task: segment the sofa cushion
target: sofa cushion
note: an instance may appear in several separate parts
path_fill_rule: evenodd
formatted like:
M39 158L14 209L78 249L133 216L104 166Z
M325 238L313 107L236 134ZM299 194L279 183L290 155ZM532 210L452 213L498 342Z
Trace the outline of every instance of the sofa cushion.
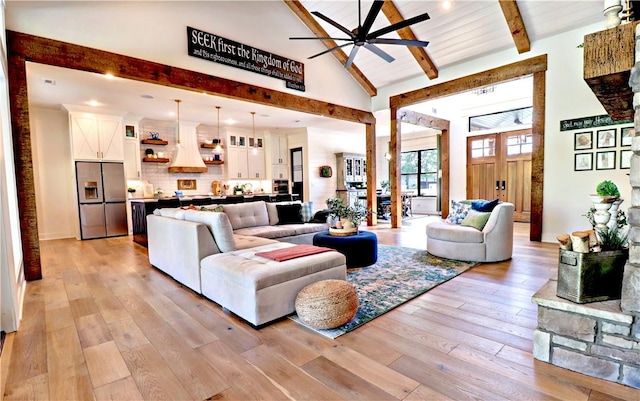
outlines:
M182 220L184 220L184 210L183 210L179 208L158 208L153 211L153 215L158 215L164 217L168 217L177 219Z
M222 205L204 205L206 206L201 206L199 210L202 211L220 212L224 212L224 209Z
M467 215L460 224L462 226L466 226L475 228L478 230L482 230L485 226L492 212L483 212L471 209L473 210L469 210Z
M309 222L313 217L313 203L314 202L311 201L307 202L303 202L302 205L302 212L303 222Z
M314 233L323 231L328 230L329 226L325 223L305 223L302 224L289 225L289 227L294 228L296 235L300 235Z
M472 227L451 224L443 221L438 221L429 224L426 226L427 242L432 238L444 241L464 243L484 243L484 233Z
M454 224L460 224L461 222L466 216L471 206L469 203L463 202L458 202L451 200L451 208L449 214L446 219L447 222Z
M256 252L264 252L293 246L295 245L280 242L278 243L242 250L238 250L228 254L219 254L206 257L201 262L203 271L214 272L218 280L224 280L255 291L326 270L331 269L344 263L344 256L338 252L332 251L279 262L256 256Z
M299 201L284 201L282 202L270 202L266 203L266 205L269 221L269 225L277 225L279 221L278 219L277 206L277 205L290 204L298 204L302 203Z
M264 225L266 226L250 227L239 229L234 231L235 234L260 237L274 239L292 236L296 235L295 225L277 225L273 226L269 225Z
M251 236L234 234L236 245L236 249L238 250L252 248L265 245L273 244L278 242L277 240L269 239L255 236Z
M291 224L303 223L302 210L301 204L291 204L289 205L276 205L277 212L278 216L278 225Z
M234 231L242 228L269 225L269 217L267 213L266 203L263 201L252 202L223 205L223 210L227 215Z
M233 230L226 214L218 212L208 212L189 210L187 210L183 212L184 214L184 220L205 224L209 229L213 236L215 242L221 252L228 252L236 250L236 245Z
M471 203L471 208L474 210L481 212L491 212L499 202L499 198L490 201L481 199L473 200Z

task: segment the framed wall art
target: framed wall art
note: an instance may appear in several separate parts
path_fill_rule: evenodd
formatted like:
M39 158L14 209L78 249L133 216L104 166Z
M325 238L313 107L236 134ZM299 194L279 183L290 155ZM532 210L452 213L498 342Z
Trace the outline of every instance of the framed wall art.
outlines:
M125 136L127 137L134 138L135 136L135 130L134 126L130 125L125 125Z
M620 153L620 169L630 169L631 155L632 157L633 151L631 150L621 150Z
M589 131L587 132L579 132L575 133L574 140L574 150L581 150L592 149L593 145L592 141L593 139L593 131Z
M611 128L613 129L609 129L601 130L597 131L597 148L610 148L616 146L616 128Z
M606 151L604 152L596 152L596 170L606 170L615 169L616 165L616 151Z
M634 127L632 126L630 127L625 127L621 128L620 142L620 146L624 147L631 146L632 144L632 139L635 134Z
M584 171L593 170L593 153L576 153L574 156L574 171Z

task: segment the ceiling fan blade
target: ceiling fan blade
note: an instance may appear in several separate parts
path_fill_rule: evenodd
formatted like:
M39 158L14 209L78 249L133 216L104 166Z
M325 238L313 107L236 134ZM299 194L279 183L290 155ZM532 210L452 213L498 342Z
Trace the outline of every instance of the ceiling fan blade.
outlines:
M350 38L355 39L356 37L353 33L343 26L339 24L333 20L327 17L321 13L316 11L314 11L310 13L325 21L349 36Z
M391 25L387 27L373 32L367 35L367 39L371 39L406 27L416 23L424 21L430 19L429 14L425 13L411 18Z
M390 55L374 45L369 43L365 43L364 47L375 54L382 58L389 63L394 61L395 59Z
M369 40L368 43L375 44L399 45L410 46L426 47L429 43L428 41L412 40L399 39L389 38L375 38Z
M312 59L319 56L336 50L341 48L353 44L351 43L345 43L347 44L340 45L326 50L312 56L308 57L308 59Z
M293 40L325 40L344 41L353 41L353 39L347 38L324 37L323 37L291 37L288 39Z
M347 61L345 64L345 68L349 68L352 64L358 51L360 47L361 46L354 46L351 51Z
M381 9L385 1L374 1L372 6L368 13L362 26L358 31L358 37L365 38L371 28Z

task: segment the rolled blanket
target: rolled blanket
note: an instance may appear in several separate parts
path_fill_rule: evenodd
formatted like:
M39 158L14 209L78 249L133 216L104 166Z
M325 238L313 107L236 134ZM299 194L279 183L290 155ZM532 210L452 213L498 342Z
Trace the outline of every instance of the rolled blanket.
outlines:
M314 245L303 244L291 247L279 249L271 251L261 252L256 253L255 255L280 262L287 260L325 252L332 251L334 250L330 248L314 246Z

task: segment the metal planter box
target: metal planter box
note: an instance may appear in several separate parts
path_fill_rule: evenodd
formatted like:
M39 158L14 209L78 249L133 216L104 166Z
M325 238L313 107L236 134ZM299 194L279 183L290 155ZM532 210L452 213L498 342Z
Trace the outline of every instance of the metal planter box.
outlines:
M628 249L613 251L582 253L560 249L558 275L557 296L578 303L595 302L621 298L621 290L624 267L628 258Z

